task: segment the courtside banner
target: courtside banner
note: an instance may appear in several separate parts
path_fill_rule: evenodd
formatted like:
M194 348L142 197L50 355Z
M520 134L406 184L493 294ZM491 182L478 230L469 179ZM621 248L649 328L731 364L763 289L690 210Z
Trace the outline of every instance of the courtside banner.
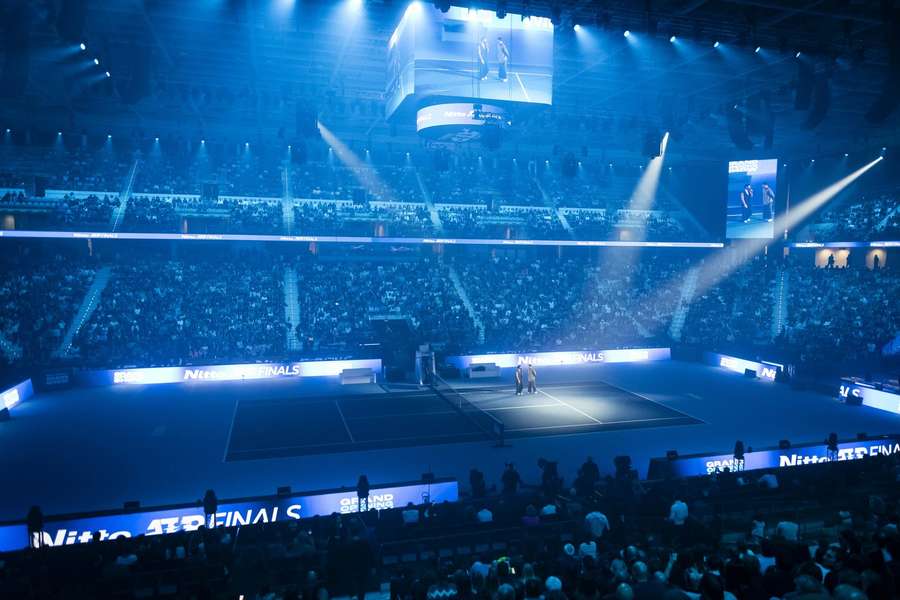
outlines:
M852 404L855 399L855 403L890 412L900 414L900 394L893 392L878 389L871 385L849 379L842 379L838 393L839 399Z
M447 357L446 362L462 371L471 366L494 364L502 368L514 367L520 364L532 364L536 366L575 365L593 363L614 363L671 360L671 353L670 348L651 348L647 349L624 349L581 351L545 352L526 354L509 353L505 354L490 354Z
M6 408L11 410L15 406L29 399L33 394L33 388L32 381L30 378L10 388L0 392L0 409Z
M747 369L754 371L759 378L771 381L775 381L778 372L785 368L782 364L766 361L759 362L707 351L704 355L705 362L710 365L722 367L740 374L744 374Z
M745 453L743 470L778 469L831 461L826 443L794 445L787 449L773 448ZM727 454L679 456L673 459L661 458L652 458L647 479L660 479L667 475L671 477L687 477L707 475L728 469L734 472L735 464L733 453ZM865 441L839 442L836 458L837 461L855 460L877 455L890 455L900 453L900 438L893 436Z
M196 504L149 508L133 512L117 511L77 516L46 517L42 536L44 545L59 546L90 542L95 532L104 540L135 537L141 535L159 535L195 530L207 524L202 506ZM358 501L355 489L306 493L286 496L273 496L221 501L215 514L210 517L216 527L229 527L294 520L337 513L346 514L358 512ZM429 501L435 503L458 501L458 485L456 480L440 479L433 482L417 482L373 487L368 498L369 508L380 510L406 506L410 502L419 505ZM24 522L0 524L0 552L19 550L28 546L28 531Z
M346 369L370 368L377 376L381 373L382 364L380 359L359 359L355 360L330 360L284 363L211 365L203 366L140 368L75 372L73 378L76 384L84 386L105 386L125 384L149 385L197 381L229 381L252 380L292 377L314 377L337 376Z

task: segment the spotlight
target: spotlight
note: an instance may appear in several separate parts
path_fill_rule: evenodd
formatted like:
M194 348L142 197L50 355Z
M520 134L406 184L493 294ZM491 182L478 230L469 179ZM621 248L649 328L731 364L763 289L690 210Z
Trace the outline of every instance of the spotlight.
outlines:
M202 144L200 145L205 145L205 139L201 139L200 143Z
M811 164L814 164L815 163L815 159L811 159Z
M626 38L630 37L631 34L629 30L625 30L623 34Z
M349 0L349 4L351 8L356 9L357 9L361 8L363 3L362 0Z
M85 51L86 49L86 44L83 42L79 44L80 50Z
M249 142L245 142L245 147L249 147Z
M60 136L62 135L62 132L60 131L58 131L57 135Z
M93 61L95 65L99 65L100 63L100 62L98 58L94 58Z
M288 146L288 150L291 150L292 149L292 145L289 144Z
M106 70L105 75L107 78L111 77L111 75L109 71L107 71Z
M720 46L720 42L719 41L715 41L713 45L714 48L718 48Z
M754 53L758 53L757 54L761 51L761 47L759 46L757 46L754 51Z
M112 138L112 135L110 134L108 134L107 137L108 140Z
M850 155L848 153L844 153L844 157L846 158Z
M576 23L573 27L574 31L578 32L579 30L580 32L581 28L580 24Z
M801 52L799 51L797 51L795 55L795 58L799 59L801 56Z
M5 131L7 134L11 132L11 129L10 128L6 128Z
M672 35L669 39L670 43L675 43L677 39L675 35Z

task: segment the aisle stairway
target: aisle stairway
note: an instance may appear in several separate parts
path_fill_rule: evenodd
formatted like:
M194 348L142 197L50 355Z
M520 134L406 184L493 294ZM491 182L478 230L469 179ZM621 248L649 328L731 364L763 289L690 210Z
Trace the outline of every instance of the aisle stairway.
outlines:
M60 357L66 357L70 351L77 334L83 326L87 322L99 303L103 292L111 277L111 267L103 267L96 272L93 282L83 298L81 305L69 327L58 350L56 351L55 356Z
M534 177L534 181L541 194L544 204L552 210L563 227L571 239L577 239L574 231L566 217L561 211L559 207L554 204L546 192L538 179Z
M123 191L119 195L120 200L119 205L113 212L110 219L110 231L116 232L124 220L124 216L128 206L133 191L133 187L137 170L139 165L139 161L135 160L130 168L129 173L126 179Z
M776 276L776 286L774 291L774 295L771 336L774 340L782 332L788 316L789 277L786 270L780 268Z
M428 190L421 175L418 171L415 171L417 181L424 201L428 210L429 214L434 230L437 235L443 235L444 230L440 215L433 202L431 195Z
M483 323L480 317L475 310L468 295L459 275L454 266L448 264L448 268L449 276L467 312L472 320L474 325L478 332L478 338L479 344L483 344L485 339L485 331Z
M283 187L282 206L282 211L283 231L285 235L294 235L295 214L293 209L294 205L290 181L290 168L289 161L285 161L281 171Z
M300 351L302 347L296 333L297 327L300 322L300 310L298 302L298 281L295 269L291 266L284 266L283 283L285 299L285 318L290 327L286 333L286 345L289 351Z
M669 334L672 340L680 341L684 324L685 324L696 289L699 271L699 267L693 267L686 275L682 285L681 294L670 324Z

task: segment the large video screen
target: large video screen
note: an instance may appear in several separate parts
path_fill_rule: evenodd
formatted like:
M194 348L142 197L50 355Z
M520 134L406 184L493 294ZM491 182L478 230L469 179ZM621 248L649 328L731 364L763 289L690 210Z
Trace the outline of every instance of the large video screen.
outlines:
M527 17L510 13L500 20L493 10L473 10L453 6L445 14L428 2L412 2L389 41L387 104L387 115L392 114L406 98L413 96L418 99L433 97L518 102L550 105L552 101L553 51L553 26L547 18Z
M776 194L778 159L755 159L749 160L732 161L728 163L728 190L726 238L774 238L775 200Z

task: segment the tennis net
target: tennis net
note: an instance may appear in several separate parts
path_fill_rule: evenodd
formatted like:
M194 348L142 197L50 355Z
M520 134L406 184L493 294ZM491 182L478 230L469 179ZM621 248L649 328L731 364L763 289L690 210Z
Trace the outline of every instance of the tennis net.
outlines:
M486 434L497 441L502 445L504 440L505 424L495 416L471 403L459 392L440 377L434 374L432 388L436 394L450 404L456 410Z

